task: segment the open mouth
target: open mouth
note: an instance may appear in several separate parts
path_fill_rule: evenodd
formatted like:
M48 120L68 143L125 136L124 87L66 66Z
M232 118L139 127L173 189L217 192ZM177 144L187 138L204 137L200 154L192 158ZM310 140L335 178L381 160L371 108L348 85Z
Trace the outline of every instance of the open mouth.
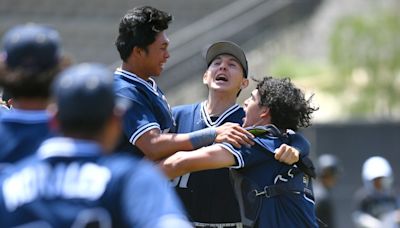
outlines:
M216 79L214 80L218 81L222 81L227 82L228 81L228 77L227 79L226 75L220 74L222 75L217 75Z

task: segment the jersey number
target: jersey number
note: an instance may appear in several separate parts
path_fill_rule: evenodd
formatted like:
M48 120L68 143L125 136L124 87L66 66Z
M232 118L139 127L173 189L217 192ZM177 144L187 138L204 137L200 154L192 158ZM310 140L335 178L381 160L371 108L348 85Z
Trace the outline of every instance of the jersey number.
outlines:
M189 179L190 175L190 173L187 173L187 174L174 178L173 182L172 180L172 185L173 187L177 187L178 186L180 188L188 188L187 184L188 184Z

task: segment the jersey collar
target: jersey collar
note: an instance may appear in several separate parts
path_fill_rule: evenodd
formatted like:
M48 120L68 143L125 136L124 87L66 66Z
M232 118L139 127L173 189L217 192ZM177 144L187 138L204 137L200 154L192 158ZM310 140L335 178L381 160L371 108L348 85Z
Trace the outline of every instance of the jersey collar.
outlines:
M13 108L12 109L5 111L0 115L0 119L4 121L10 122L25 123L39 123L48 122L51 116L49 112L46 110L25 110Z
M101 155L103 151L99 144L93 141L87 140L81 140L64 137L55 137L46 140L42 143L37 152L37 155L42 159L46 159L52 157L71 157L75 156L86 157L92 156Z
M151 78L148 79L148 81L145 80L132 73L125 70L120 69L122 68L117 68L115 72L115 74L116 74L144 85L146 88L154 93L158 96L159 95L158 90L158 88L156 82Z
M204 121L208 127L217 126L221 125L221 124L226 118L239 109L240 109L240 106L237 104L235 104L229 108L221 115L220 115L216 121L212 121L211 118L208 113L206 107L207 101L203 101L201 104L201 116Z

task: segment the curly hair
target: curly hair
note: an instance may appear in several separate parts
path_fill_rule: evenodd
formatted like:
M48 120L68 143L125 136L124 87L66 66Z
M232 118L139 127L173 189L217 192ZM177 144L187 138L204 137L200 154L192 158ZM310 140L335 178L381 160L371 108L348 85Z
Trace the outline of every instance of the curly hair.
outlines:
M278 127L280 129L291 129L295 131L303 127L307 127L311 125L311 114L318 109L311 106L312 95L307 101L303 92L298 88L296 88L289 78L278 79L269 76L262 79L263 80L252 79L258 83L256 87L260 96L260 106L269 107L271 114L271 123Z
M172 20L171 14L165 12L149 6L145 6L141 7L137 7L130 10L124 15L120 22L119 27L119 33L117 38L115 44L118 50L120 56L123 61L126 61L135 46L142 48L147 52L147 46L151 44L155 41L157 34L167 29L169 24Z

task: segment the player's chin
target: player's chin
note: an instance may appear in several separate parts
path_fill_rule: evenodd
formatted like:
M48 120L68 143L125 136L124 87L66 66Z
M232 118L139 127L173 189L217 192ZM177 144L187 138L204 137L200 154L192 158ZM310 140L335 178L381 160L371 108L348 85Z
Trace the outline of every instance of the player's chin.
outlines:
M211 85L211 89L212 87L213 89L218 91L225 92L229 91L232 89L228 86L230 85L219 83L212 83Z
M162 70L159 70L155 72L151 75L154 77L159 77L161 74Z

